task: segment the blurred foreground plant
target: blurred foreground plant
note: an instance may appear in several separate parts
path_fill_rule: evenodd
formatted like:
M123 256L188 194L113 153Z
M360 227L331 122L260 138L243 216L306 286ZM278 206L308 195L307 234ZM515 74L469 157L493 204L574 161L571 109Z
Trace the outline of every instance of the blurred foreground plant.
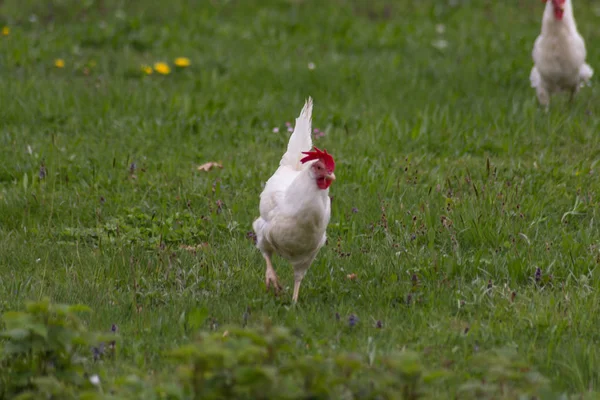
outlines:
M97 377L90 379L94 366L91 360L90 348L105 339L101 335L88 332L77 314L91 311L86 306L51 304L48 298L38 302L28 302L23 312L10 311L5 313L2 318L5 328L0 334L3 339L3 345L0 351L0 398L11 398L18 395L18 399L35 398L78 398L81 394L80 390L96 390ZM115 340L114 335L109 340Z
M317 348L308 353L305 341L294 335L286 328L272 326L269 320L254 328L233 328L223 331L200 331L193 342L167 352L174 368L167 368L157 374L140 371L115 357L114 334L102 335L88 332L77 314L90 311L86 306L54 305L46 300L27 303L24 312L8 312L3 315L2 348L0 355L0 399L76 399L225 399L420 399L455 398L468 399L557 398L576 398L552 393L548 380L521 360L515 348L481 352L472 359L472 367L468 376L459 376L450 370L431 370L425 367L418 352L404 350L381 355L377 353L371 339L366 353L335 352ZM207 313L192 313L195 329L205 325ZM108 344L114 363L96 363L106 357L104 342Z
M416 353L405 351L385 356L380 362L369 365L367 357L359 354L344 353L328 357L320 354L305 355L300 342L285 328L272 326L267 320L263 326L255 330L231 329L223 334L202 332L196 343L184 346L172 352L171 356L179 363L178 374L187 398L215 399L220 398L253 399L304 399L308 398L323 399L353 398L372 399L380 398L393 399L416 399L434 389L440 390L439 385L447 374L442 371L429 372L423 368Z

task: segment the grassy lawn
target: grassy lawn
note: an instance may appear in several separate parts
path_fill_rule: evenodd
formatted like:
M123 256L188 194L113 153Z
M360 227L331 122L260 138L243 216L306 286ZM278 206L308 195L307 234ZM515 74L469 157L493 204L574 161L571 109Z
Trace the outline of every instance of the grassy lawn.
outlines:
M310 355L348 351L376 358L405 348L416 352L426 368L445 370L457 377L443 389L448 396L477 374L476 357L511 348L518 360L548 378L554 392L575 394L600 390L600 182L600 114L597 85L582 90L571 105L566 97L554 97L548 114L539 108L529 81L532 44L539 32L543 5L538 1L237 0L222 1L6 0L0 3L0 25L8 27L0 37L0 311L21 310L26 301L48 297L54 302L89 305L94 311L84 319L92 331L107 331L116 323L122 338L118 362L107 367L115 372L134 367L151 377L167 369L164 351L188 343L195 333L186 326L187 316L202 309L208 317L201 329L222 331L231 325L261 326L264 316L296 333L303 344L296 350ZM291 306L292 268L280 258L273 259L285 291L278 299L264 290L264 262L250 234L263 184L274 171L289 139L286 122L293 122L308 95L314 98L313 126L325 133L314 141L335 156L337 165L327 242L304 279L297 307ZM600 71L599 7L593 0L579 0L574 5L578 28L588 44L588 64ZM170 74L145 74L140 66L168 62ZM221 162L223 167L202 172L197 167L209 161ZM175 67L176 57L189 58L190 67Z

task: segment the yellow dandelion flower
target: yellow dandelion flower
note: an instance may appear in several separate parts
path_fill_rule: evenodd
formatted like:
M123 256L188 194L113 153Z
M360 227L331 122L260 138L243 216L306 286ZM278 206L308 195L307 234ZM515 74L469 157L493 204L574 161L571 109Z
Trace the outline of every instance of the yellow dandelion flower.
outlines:
M54 64L56 68L64 68L65 66L65 61L62 59L55 59Z
M153 72L153 68L147 65L142 65L141 69L143 73L147 75L151 75Z
M177 57L174 62L177 67L184 68L189 67L191 64L189 58L183 57Z
M8 26L4 26L2 29L2 35L7 36L10 34L10 28Z
M163 62L158 62L154 64L154 70L158 73L164 75L166 75L170 73L171 72L170 68L168 64Z

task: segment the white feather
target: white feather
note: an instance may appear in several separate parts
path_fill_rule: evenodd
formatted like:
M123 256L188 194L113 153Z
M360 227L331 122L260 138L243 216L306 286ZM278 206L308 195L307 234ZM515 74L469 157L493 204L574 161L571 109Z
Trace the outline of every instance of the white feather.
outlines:
M299 161L303 157L302 152L311 150L312 146L311 131L313 100L310 96L306 101L304 106L298 118L296 118L296 122L294 130L289 140L287 150L280 162L280 166L288 166L299 171L304 169L304 165Z
M583 85L588 84L588 86L593 75L593 69L587 64L583 64L580 69L580 76L581 84Z

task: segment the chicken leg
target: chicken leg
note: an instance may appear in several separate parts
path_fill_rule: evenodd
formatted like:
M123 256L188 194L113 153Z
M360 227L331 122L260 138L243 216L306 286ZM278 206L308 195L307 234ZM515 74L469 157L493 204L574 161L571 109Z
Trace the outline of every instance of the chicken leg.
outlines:
M266 287L267 291L268 291L272 283L275 294L278 294L282 288L278 281L278 278L271 262L271 256L267 254L263 254L266 261Z
M569 104L570 103L571 105L574 101L575 95L576 95L578 91L578 87L576 86L570 90Z
M306 269L303 269L299 270L295 269L294 274L294 280L295 278L294 286L293 297L292 299L294 304L297 303L301 283L306 273Z

